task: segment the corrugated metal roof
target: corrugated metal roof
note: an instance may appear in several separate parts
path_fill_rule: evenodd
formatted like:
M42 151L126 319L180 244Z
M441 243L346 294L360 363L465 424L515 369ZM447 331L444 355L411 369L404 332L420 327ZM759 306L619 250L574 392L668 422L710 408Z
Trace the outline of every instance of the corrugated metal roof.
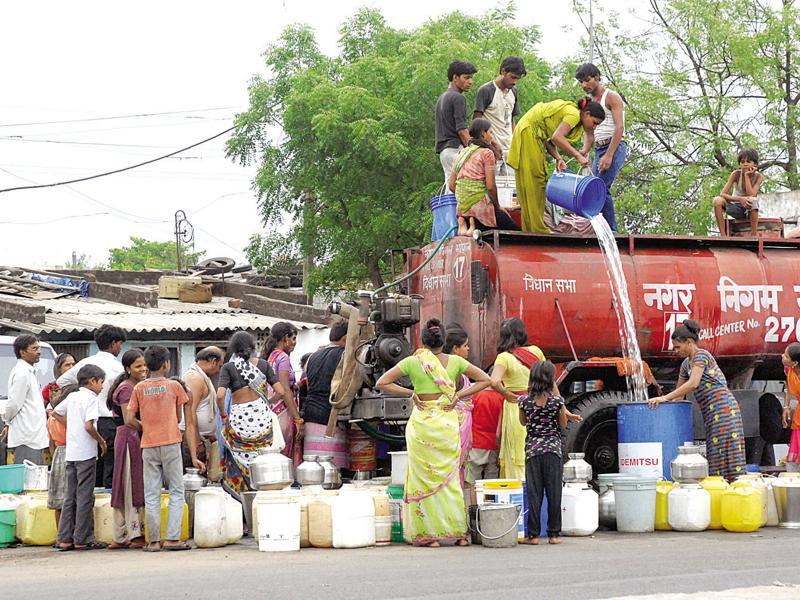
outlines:
M91 298L70 297L66 298L42 300L14 299L16 303L45 306L45 323L37 324L5 319L0 320L0 325L13 329L41 334L92 334L99 326L109 323L122 327L130 334L143 333L202 332L229 331L243 329L257 332L269 330L276 322L287 320L260 315L243 310L228 307L228 297L214 297L212 302L203 304L185 303L168 299L158 299L158 308L142 308ZM324 325L290 321L299 329L320 329Z

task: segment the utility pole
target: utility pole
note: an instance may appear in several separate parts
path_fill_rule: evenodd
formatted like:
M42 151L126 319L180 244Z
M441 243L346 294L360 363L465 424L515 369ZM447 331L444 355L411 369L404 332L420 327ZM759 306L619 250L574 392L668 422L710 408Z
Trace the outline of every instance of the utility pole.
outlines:
M71 260L72 266L72 270L76 270L77 268L77 257L76 252L74 249L72 252Z
M182 210L177 210L174 216L175 220L175 231L174 229L176 248L177 270L182 270L181 249L181 242L187 244L194 241L193 232L193 226L188 220L184 211Z
M594 60L594 55L595 39L594 34L593 11L593 0L589 0L589 53L588 62L593 64Z

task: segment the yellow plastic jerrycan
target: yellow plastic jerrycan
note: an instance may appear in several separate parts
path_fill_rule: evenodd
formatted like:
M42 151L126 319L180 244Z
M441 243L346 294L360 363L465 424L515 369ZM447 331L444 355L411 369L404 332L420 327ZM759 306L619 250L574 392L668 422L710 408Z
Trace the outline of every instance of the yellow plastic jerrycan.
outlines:
M161 498L161 540L162 542L166 540L166 534L168 514L169 504L169 493L162 493ZM186 541L189 537L189 532L188 505L184 501L181 525L181 530L180 537L181 541ZM146 526L145 525L145 539L148 544L150 541ZM145 523L147 513L145 509Z
M767 525L769 517L769 484L760 473L748 473L737 478L736 481L747 481L756 489L761 493L762 517L762 527Z
M16 507L16 536L23 544L37 546L51 546L56 542L58 534L55 517L55 511L47 507L47 494L33 494L22 496L26 499Z
M721 503L721 518L724 529L733 532L753 532L758 530L762 523L762 495L760 490L753 487L749 481L735 481L728 490L723 492Z
M656 490L655 529L661 531L669 531L673 529L668 522L668 496L675 486L674 482L662 480L657 483Z
M102 492L95 494L95 503L93 511L94 517L95 537L97 541L103 542L109 544L113 542L114 534L113 518L114 510L111 505L111 493Z
M722 502L723 493L730 489L730 486L724 478L720 476L709 476L701 481L700 484L711 496L711 519L708 529L723 529L721 501Z

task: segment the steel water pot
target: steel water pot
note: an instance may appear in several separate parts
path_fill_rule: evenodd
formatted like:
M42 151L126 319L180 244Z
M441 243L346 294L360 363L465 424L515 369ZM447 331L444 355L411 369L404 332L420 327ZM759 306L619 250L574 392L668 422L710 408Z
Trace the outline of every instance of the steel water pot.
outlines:
M324 478L322 483L322 487L327 490L338 489L342 487L342 482L340 470L333 462L333 456L319 456L319 464L324 468Z
M604 492L600 495L598 500L599 516L599 525L610 530L616 530L616 510L614 486L612 482L609 482Z
M772 486L779 520L778 527L796 529L800 528L800 479L794 478L778 478L773 481Z
M564 464L563 471L563 481L568 483L581 482L587 482L591 480L593 476L592 467L588 462L584 460L584 453L568 453L569 460Z
M259 453L250 467L251 486L258 490L280 490L294 483L291 460L276 450L267 447L259 449Z
M673 480L679 483L698 483L702 480L708 477L708 461L704 458L700 452L700 447L694 445L688 444L677 448L678 453L671 463L671 473Z
M186 473L183 477L184 487L185 491L197 491L207 484L207 479L199 474L199 469L195 468L187 468Z
M320 485L324 484L325 474L325 469L319 462L319 457L315 455L307 455L303 457L304 461L296 469L295 476L297 483L303 486Z

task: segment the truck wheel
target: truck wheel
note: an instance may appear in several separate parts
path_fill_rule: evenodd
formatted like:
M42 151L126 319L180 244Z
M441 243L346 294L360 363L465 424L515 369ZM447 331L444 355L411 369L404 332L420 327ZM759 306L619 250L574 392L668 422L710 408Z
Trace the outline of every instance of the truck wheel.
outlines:
M586 461L592 465L594 474L618 472L616 405L627 401L627 395L621 392L611 391L604 391L581 397L569 407L572 412L583 417L583 421L569 424L566 430L566 446L568 452L584 452Z

